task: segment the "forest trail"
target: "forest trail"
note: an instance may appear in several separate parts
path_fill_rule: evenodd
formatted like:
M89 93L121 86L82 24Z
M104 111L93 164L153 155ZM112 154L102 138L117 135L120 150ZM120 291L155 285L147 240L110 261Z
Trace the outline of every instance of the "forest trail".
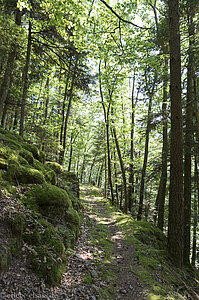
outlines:
M83 186L81 197L84 209L82 228L82 233L79 238L75 247L69 250L67 269L59 286L49 288L44 285L27 267L24 259L20 258L14 261L0 279L0 300L20 300L24 299L29 300L43 299L48 300L74 300L119 299L138 300L145 299L146 290L140 284L134 271L134 267L137 263L136 258L133 254L134 252L133 246L127 244L124 240L122 233L115 224L115 220L106 206L106 202L99 201L99 188L96 195L90 195L91 187Z
M106 202L99 201L98 197L92 196L88 193L88 188L84 188L83 190L86 195L84 200L84 204L87 210L86 213L87 217L92 219L97 224L101 224L101 223L105 225L110 235L109 238L112 243L111 269L114 278L112 283L114 287L114 290L110 299L121 299L138 300L145 299L146 289L145 291L139 282L137 277L134 271L134 267L137 263L137 258L134 254L135 248L126 242L123 235L121 231L116 224L114 216L108 211L106 206Z

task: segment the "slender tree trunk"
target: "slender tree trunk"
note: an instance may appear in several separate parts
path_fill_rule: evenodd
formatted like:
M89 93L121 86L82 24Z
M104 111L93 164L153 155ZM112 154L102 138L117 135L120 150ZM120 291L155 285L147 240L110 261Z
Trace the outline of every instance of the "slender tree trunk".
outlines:
M72 55L70 58L69 65L67 73L66 80L64 95L63 103L62 108L62 120L60 132L60 145L64 144L63 143L63 131L64 127L65 111L66 101L68 89L68 86L71 72L72 60Z
M6 100L3 110L3 112L1 121L1 125L5 130L6 125L7 115L9 105L7 100Z
M97 181L97 186L100 187L101 186L102 176L103 169L104 165L104 162L102 162L100 168Z
M168 147L167 126L167 95L168 75L168 60L166 57L165 60L164 72L163 85L163 99L162 110L163 130L163 138L162 155L162 159L161 176L160 181L157 198L156 201L158 209L157 208L158 218L158 222L157 226L163 231L164 225L164 216L165 196L166 192L167 174L167 167Z
M89 181L88 179L89 183L91 183L92 175L92 171L95 163L96 157L94 157L90 168L89 177Z
M2 116L4 104L6 100L8 94L9 86L10 88L11 77L13 69L14 62L16 51L16 44L12 44L10 48L10 51L8 57L6 69L4 75L4 76L0 90L0 117Z
M192 41L193 37L193 19L191 11L188 16L189 30L189 54L187 72L187 92L186 113L185 122L186 126L185 131L185 138L184 151L185 155L184 166L184 264L189 264L190 262L189 258L190 254L190 247L191 217L191 177L191 156L193 140L192 139L193 126L192 121L193 99L193 86L192 84L193 72L192 68L193 64ZM190 5L189 7L190 11L191 9Z
M199 204L199 180L198 173L197 160L197 156L195 156L195 162L194 187L195 192L194 193L194 204L193 211L194 215L193 224L193 235L192 250L192 254L191 263L194 267L195 265L196 260L197 244L197 230L198 222Z
M131 142L130 155L129 174L129 182L128 193L128 197L129 209L131 213L132 211L132 206L133 206L135 201L134 200L135 189L134 182L134 139L135 113L134 93L135 85L135 75L134 73L133 82L132 90L131 103L131 110L132 108L131 116Z
M78 59L76 59L75 64L72 80L70 89L69 94L68 104L65 119L64 126L63 143L63 149L60 153L60 160L59 158L60 164L63 164L64 160L64 156L66 147L66 139L68 123L71 107L72 104L73 92L76 76L76 72L78 61Z
M26 56L26 61L23 76L23 90L21 108L20 125L20 129L19 133L23 138L24 130L25 112L26 101L27 97L28 87L28 74L30 61L31 49L31 43L32 25L30 20L29 22L28 39L27 51Z
M141 174L140 191L139 207L137 216L137 220L140 221L142 218L143 208L144 190L145 178L147 165L148 157L149 138L150 130L151 117L152 101L152 94L149 99L148 113L147 120L147 124L145 138L145 145L144 160Z
M125 202L124 205L124 212L127 213L128 213L128 199L127 190L126 177L125 170L122 157L118 141L115 127L113 127L113 133L115 141L117 152L120 164L120 166L122 174L123 183L124 195Z
M73 148L73 138L71 133L70 147L69 161L68 168L68 172L70 172L72 160Z
M43 125L47 124L46 123L47 118L48 114L49 97L49 77L47 77L46 86L45 85L46 94L46 98L45 107L44 116Z
M114 204L114 197L112 180L111 163L110 143L109 128L109 116L111 105L111 99L109 99L109 103L108 105L107 112L104 103L101 80L101 68L100 70L101 65L101 61L100 60L99 67L99 82L101 101L102 105L104 114L105 124L106 133L107 151L107 158L108 176L108 186L110 187L111 195L111 202L113 206ZM109 91L109 95L110 97L110 93Z
M171 109L171 133L170 156L170 183L169 206L168 231L168 248L169 254L177 266L181 267L183 263L183 247L184 225L184 213L183 190L183 151L182 118L181 93L181 67L180 44L179 12L179 0L169 0L169 22L170 44L170 87Z

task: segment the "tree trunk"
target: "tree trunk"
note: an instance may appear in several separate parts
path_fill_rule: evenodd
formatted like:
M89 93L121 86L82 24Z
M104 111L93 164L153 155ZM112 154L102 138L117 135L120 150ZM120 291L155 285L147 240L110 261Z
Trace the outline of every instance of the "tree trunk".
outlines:
M148 113L147 120L147 124L145 138L145 145L144 160L141 174L140 191L139 207L137 216L137 220L140 221L142 218L143 208L144 190L145 178L147 165L148 155L149 138L150 130L151 117L152 99L152 94L149 99Z
M103 166L104 168L104 164L102 161L100 168L97 181L97 186L100 187L101 186L102 176Z
M180 44L179 12L179 0L169 0L169 22L170 44L170 88L171 110L171 133L170 156L170 183L169 206L168 231L168 252L174 263L179 267L181 267L183 263L183 246L184 224L183 216L184 214L183 191L183 152L182 117L181 94L181 67Z
M63 143L63 131L64 127L65 111L66 101L68 89L68 87L71 71L72 61L72 57L71 55L70 60L67 74L66 79L65 89L63 102L62 109L62 120L60 132L60 145L64 144Z
M78 59L76 58L74 70L72 80L70 89L69 94L69 96L67 110L65 118L64 127L63 144L63 150L60 151L60 156L59 160L60 164L63 164L64 162L64 157L66 146L66 141L67 129L69 117L71 106L72 104L73 92L76 76L76 72L78 61Z
M101 61L100 60L99 67L99 82L101 101L102 105L104 114L105 124L106 135L107 149L107 158L108 176L108 186L110 187L111 195L111 202L113 206L114 204L114 197L112 180L111 165L111 160L110 145L109 126L109 116L111 105L111 99L109 99L109 101L107 111L106 110L104 103L101 80L101 68L100 70L101 65ZM106 191L107 193L107 188Z
M120 166L122 174L123 183L124 195L125 202L124 205L124 211L127 215L128 211L128 197L127 192L126 177L125 170L122 157L118 141L115 127L113 127L113 133L115 141L117 152L120 164Z
M12 44L10 48L10 50L8 58L5 72L0 91L0 117L2 116L4 104L6 100L8 94L9 86L10 88L11 77L13 69L14 62L16 51L16 44Z
M186 124L185 133L185 138L184 151L185 155L184 166L184 264L189 264L190 262L189 258L190 254L190 242L191 220L191 180L191 156L193 140L192 139L193 123L192 125L193 95L193 86L192 84L193 72L192 68L193 64L192 41L194 33L193 20L192 12L190 5L189 6L190 11L188 15L189 31L189 54L187 72L187 96L186 107L185 126Z
M32 25L30 20L29 22L28 40L28 41L26 57L26 61L23 76L23 90L21 108L20 125L20 129L19 133L23 138L24 130L25 110L27 96L28 88L28 74L30 61L31 49L31 43Z
M197 160L197 156L195 156L195 166L194 183L194 192L195 190L194 197L194 203L193 212L194 216L193 223L193 236L192 251L192 255L191 262L192 266L195 266L196 259L197 245L197 230L198 222L199 204L199 182L198 173Z
M91 165L89 174L89 178L88 182L91 183L92 175L92 171L95 163L96 157L95 158L94 156L93 161Z
M3 110L3 112L1 121L1 125L5 130L6 125L7 115L9 105L7 100L6 100Z
M160 181L157 198L156 201L158 209L157 208L158 218L158 228L160 228L163 232L164 224L164 214L165 196L166 192L167 172L167 167L168 147L167 126L167 95L168 75L168 60L166 57L165 60L164 72L163 85L163 99L162 110L163 130L163 138L162 155L162 159L161 176Z
M49 77L47 77L46 86L45 85L46 92L46 96L45 109L44 116L43 125L47 124L46 123L47 118L48 114L49 97Z
M132 207L135 201L134 200L135 193L134 178L134 139L135 113L134 93L135 85L135 75L134 73L133 82L132 90L131 103L131 110L132 108L131 115L131 140L130 155L129 174L129 182L128 193L128 197L129 209L131 213L132 211Z

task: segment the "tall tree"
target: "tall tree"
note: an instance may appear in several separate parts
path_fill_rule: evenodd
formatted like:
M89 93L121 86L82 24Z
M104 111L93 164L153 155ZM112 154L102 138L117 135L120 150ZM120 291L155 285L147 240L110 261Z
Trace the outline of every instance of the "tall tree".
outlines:
M184 216L183 186L183 143L182 116L181 93L181 65L180 42L179 10L179 0L169 0L169 30L170 38L169 42L170 48L170 90L171 112L171 132L170 155L170 182L169 207L168 230L168 250L171 257L177 266L181 267L183 263L183 252Z

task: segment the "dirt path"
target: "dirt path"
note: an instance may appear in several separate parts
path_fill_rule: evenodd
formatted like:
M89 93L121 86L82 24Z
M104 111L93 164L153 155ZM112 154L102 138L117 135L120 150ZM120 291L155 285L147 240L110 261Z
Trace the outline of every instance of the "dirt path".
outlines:
M114 294L112 295L112 299L119 299L138 300L145 299L146 292L143 288L139 282L137 277L134 271L134 267L137 263L137 259L134 253L134 246L130 245L125 242L123 235L119 228L115 224L115 220L110 214L105 205L98 201L96 197L91 197L88 193L86 190L87 197L86 205L91 210L87 212L88 216L89 216L99 221L103 219L104 224L106 224L107 228L110 233L110 237L114 245L113 250L113 271L115 275L115 282L114 284L116 288Z
M116 225L114 220L109 213L103 203L99 202L97 197L86 195L87 189L83 188L84 219L82 225L82 233L74 249L70 251L67 268L66 272L60 285L53 288L47 288L43 282L39 281L33 273L26 267L25 260L21 258L15 260L6 272L0 277L0 300L34 300L38 299L53 300L90 300L117 299L140 300L145 299L145 293L134 272L134 267L137 262L133 254L134 250L132 246L127 244L124 240L122 234ZM93 236L93 232L101 234L101 230L104 230L104 234L110 235L105 240L110 247L108 248L102 244L100 247L96 244L92 242L95 238L98 240L98 235ZM107 265L103 262L108 259L105 252L111 249L111 253L109 255L111 258ZM102 276L106 273L108 267L111 278ZM114 280L111 275L115 275Z

